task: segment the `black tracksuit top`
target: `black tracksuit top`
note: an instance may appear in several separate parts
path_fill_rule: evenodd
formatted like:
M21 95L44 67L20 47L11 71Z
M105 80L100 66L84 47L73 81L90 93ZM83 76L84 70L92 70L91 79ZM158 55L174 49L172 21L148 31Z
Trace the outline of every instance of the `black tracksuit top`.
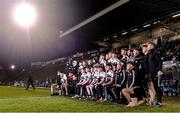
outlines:
M150 50L150 53L148 55L148 64L149 72L154 75L155 73L156 75L158 71L162 69L162 61L160 56L156 51L155 53L154 49Z
M125 70L123 70L115 72L115 84L122 85L125 83L126 74Z
M141 75L140 77L135 69L131 69L133 70L127 71L126 76L126 86L129 88L134 87L138 87L136 86L140 87L142 86L141 83L142 85L142 80Z

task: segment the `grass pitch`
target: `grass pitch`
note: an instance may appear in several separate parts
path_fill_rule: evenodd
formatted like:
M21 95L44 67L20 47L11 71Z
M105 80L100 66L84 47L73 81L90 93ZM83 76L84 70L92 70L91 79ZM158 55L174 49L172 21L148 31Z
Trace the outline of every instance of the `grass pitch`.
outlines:
M132 112L130 111L137 112L176 112L174 111L180 112L180 96L176 97L164 97L163 99L164 103L163 107L159 108L149 107L145 105L133 108L127 108L123 105L116 104L110 103L97 104L96 102L92 101L82 100L76 99L72 99L69 97L62 97L58 96L54 97L49 96L50 94L48 89L36 89L35 91L31 90L27 91L23 88L10 87L6 87L0 86L0 112Z

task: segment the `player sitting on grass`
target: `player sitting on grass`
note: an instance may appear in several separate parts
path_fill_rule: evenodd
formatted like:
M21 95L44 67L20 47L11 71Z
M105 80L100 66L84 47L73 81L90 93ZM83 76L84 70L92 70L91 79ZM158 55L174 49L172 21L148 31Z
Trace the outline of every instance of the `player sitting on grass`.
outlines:
M123 67L124 64L121 62L120 62L116 64L115 76L115 80L114 85L117 98L117 102L120 103L124 102L124 99L122 95L122 89L125 88L125 84L126 72L124 68Z
M104 98L103 85L105 83L106 73L104 71L102 66L99 66L98 70L99 76L99 82L95 84L95 88L97 93L97 99L99 99L95 102L101 102Z
M80 89L80 93L79 97L83 97L84 98L86 94L85 95L86 91L86 85L89 85L91 78L90 80L91 76L90 69L89 67L86 67L84 71L84 69L81 69L81 75L79 83L77 83L77 88Z
M55 83L51 85L51 96L59 95L59 92L61 84L61 80L60 75L61 71L57 71L57 77L55 79Z
M82 90L84 94L83 97L87 96L86 94L87 94L86 90L86 86L90 84L91 82L91 76L90 67L88 66L86 66L85 69L86 72L85 79L82 83ZM90 95L88 95L88 98L89 98Z
M85 80L86 72L85 74L85 69L82 68L81 70L81 74L79 82L77 84L77 89L79 89L79 95L76 95L72 98L78 98L83 96L83 90L82 92L83 88L82 90L82 84Z
M60 75L61 83L60 87L61 93L60 95L66 95L67 97L68 93L67 85L68 87L67 78L66 74L65 74L61 72L58 74Z
M90 99L95 100L95 97L94 90L93 90L95 85L98 81L98 75L97 66L95 66L94 65L93 70L91 70L92 75L91 79L91 83L88 85L86 87L87 92L90 97Z
M114 73L112 69L112 65L111 64L107 64L105 68L106 72L106 76L105 81L103 84L104 94L104 99L101 101L99 102L106 102L108 98L108 93L110 95L113 100L113 101L117 98L113 89L114 77Z

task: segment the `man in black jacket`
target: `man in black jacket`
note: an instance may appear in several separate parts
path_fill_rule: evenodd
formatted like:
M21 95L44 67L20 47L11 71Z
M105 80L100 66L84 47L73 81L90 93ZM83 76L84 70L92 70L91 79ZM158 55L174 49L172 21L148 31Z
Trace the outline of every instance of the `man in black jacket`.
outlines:
M143 64L142 62L143 67L142 67L145 75L145 79L148 79L149 70L148 59L149 52L146 44L142 45L143 61Z
M156 52L155 51L155 44L151 42L150 41L147 45L148 51L149 49L148 62L148 69L149 67L148 71L149 69L150 78L152 81L155 91L157 98L157 103L156 101L155 105L159 106L163 105L161 104L162 102L162 94L161 89L159 83L160 85L160 77L162 74L161 70L162 68L162 61L158 53Z
M144 75L143 83L143 87L145 90L144 97L146 98L149 105L152 105L152 101L154 100L155 94L154 88L152 82L153 81L150 81L149 67L148 60L149 53L147 44L143 44L145 45L142 45L142 53L144 54L143 59L143 67L142 67Z
M26 90L28 90L30 85L32 86L33 90L35 90L35 87L33 83L33 79L31 71L28 73L28 78Z

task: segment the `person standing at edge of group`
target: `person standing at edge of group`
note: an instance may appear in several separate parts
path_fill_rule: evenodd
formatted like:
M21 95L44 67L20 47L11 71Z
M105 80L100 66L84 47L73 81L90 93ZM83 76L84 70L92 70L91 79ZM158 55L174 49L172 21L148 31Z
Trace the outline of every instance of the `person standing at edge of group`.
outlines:
M32 73L31 70L28 74L28 77L26 90L28 90L30 85L32 86L33 90L35 90L35 87L33 81Z
M143 58L142 67L144 75L143 86L145 90L145 95L144 95L146 99L146 102L150 102L147 104L152 105L150 104L151 102L152 97L153 98L151 94L152 89L151 88L155 89L153 87L149 87L151 86L151 82L149 77L149 73L148 60L149 50L148 52L147 44L144 44L140 47L142 48Z
M148 44L147 42L147 47L149 52L148 59L148 65L150 77L151 81L152 81L155 92L156 97L157 95L157 100L156 102L154 98L154 101L151 103L154 103L152 104L158 107L162 106L162 92L160 86L160 78L162 74L163 74L161 70L162 68L162 61L159 54L155 51L155 43L149 42Z

